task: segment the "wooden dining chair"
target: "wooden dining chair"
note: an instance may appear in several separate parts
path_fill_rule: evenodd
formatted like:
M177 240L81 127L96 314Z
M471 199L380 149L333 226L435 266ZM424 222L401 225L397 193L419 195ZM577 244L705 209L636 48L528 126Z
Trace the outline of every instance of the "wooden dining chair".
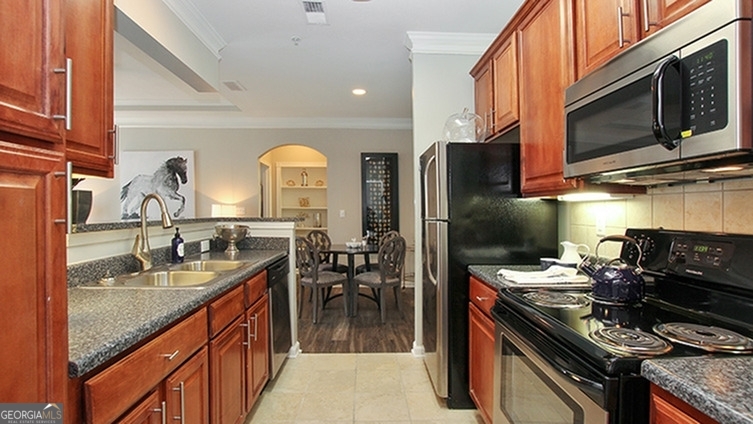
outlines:
M376 291L376 300L380 308L381 322L385 324L386 318L386 289L392 287L394 292L397 309L400 310L400 305L399 292L402 281L402 276L405 259L406 249L406 242L404 238L398 235L381 245L378 254L378 264L377 269L359 274L354 277L356 293L361 285L366 286Z
M332 271L340 273L347 273L348 269L346 264L337 264L336 269L333 269L333 265L331 261L331 254L323 252L331 247L332 243L330 238L326 232L322 230L312 230L306 235L306 239L312 243L316 247L319 252L320 264L320 270L327 271Z
M341 273L329 271L323 271L319 268L319 264L320 257L317 248L307 239L300 237L296 237L296 264L299 272L300 302L298 316L300 318L303 307L304 297L304 288L309 287L312 292L312 312L314 325L318 322L319 304L321 300L322 310L326 300L323 293L325 288L329 292L332 287L339 285L345 290L348 282L347 276ZM347 315L347 305L345 305L345 312Z
M386 242L396 237L400 236L399 232L395 230L392 230L385 233L380 237L378 246L382 246ZM365 264L358 265L355 270L355 273L358 274L365 272L370 271L376 266L370 263L370 267Z

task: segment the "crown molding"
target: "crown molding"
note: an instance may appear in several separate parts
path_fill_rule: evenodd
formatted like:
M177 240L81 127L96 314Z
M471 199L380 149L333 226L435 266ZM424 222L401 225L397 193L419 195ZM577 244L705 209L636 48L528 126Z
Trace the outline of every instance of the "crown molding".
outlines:
M422 54L445 54L468 55L481 55L489 46L498 34L476 33L455 33L429 32L407 31L404 46L413 54L417 53Z
M221 59L220 51L228 44L217 31L207 21L190 0L162 0L163 2L218 59Z
M208 113L206 109L201 111L191 110L180 112L163 111L157 114L143 111L121 110L115 110L115 122L118 127L139 128L173 128L258 129L359 129L382 130L412 130L413 126L412 119L408 118L255 118L238 115L233 116L233 112L221 112L216 110Z

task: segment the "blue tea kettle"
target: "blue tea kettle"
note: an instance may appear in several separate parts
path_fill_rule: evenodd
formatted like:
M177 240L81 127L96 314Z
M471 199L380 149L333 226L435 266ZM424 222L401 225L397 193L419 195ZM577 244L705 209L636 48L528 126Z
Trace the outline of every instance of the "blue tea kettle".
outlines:
M600 239L594 250L594 255L586 256L577 267L592 279L592 295L595 301L607 303L627 304L641 301L644 295L645 280L641 275L643 270L639 265L642 255L642 250L636 240L629 236L617 235L611 235ZM629 266L619 258L606 261L598 256L599 245L608 241L627 242L633 244L637 248L638 254L635 267Z

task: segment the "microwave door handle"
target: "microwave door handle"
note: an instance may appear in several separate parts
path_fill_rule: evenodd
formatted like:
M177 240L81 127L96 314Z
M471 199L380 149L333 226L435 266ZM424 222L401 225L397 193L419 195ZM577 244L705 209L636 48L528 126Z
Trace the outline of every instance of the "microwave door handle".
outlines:
M664 106L666 101L664 94L667 72L675 65L679 63L679 57L672 55L663 61L656 69L653 75L651 84L652 100L652 130L655 137L662 146L669 150L675 149L679 144L680 138L669 135L666 125L666 111Z

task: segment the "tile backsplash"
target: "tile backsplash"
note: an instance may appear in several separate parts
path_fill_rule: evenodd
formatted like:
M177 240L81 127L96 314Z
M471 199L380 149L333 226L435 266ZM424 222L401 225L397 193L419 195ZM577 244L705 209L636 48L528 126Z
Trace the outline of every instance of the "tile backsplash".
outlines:
M597 223L603 223L606 234L623 234L627 227L645 227L656 228L661 227L675 230L753 234L753 179L742 180L705 184L697 184L649 189L647 194L624 199L594 202L561 202L561 214L564 218L560 232L563 238L578 243L585 243L593 249L600 238L597 234ZM599 250L600 255L615 257L619 255L619 243L605 243Z

